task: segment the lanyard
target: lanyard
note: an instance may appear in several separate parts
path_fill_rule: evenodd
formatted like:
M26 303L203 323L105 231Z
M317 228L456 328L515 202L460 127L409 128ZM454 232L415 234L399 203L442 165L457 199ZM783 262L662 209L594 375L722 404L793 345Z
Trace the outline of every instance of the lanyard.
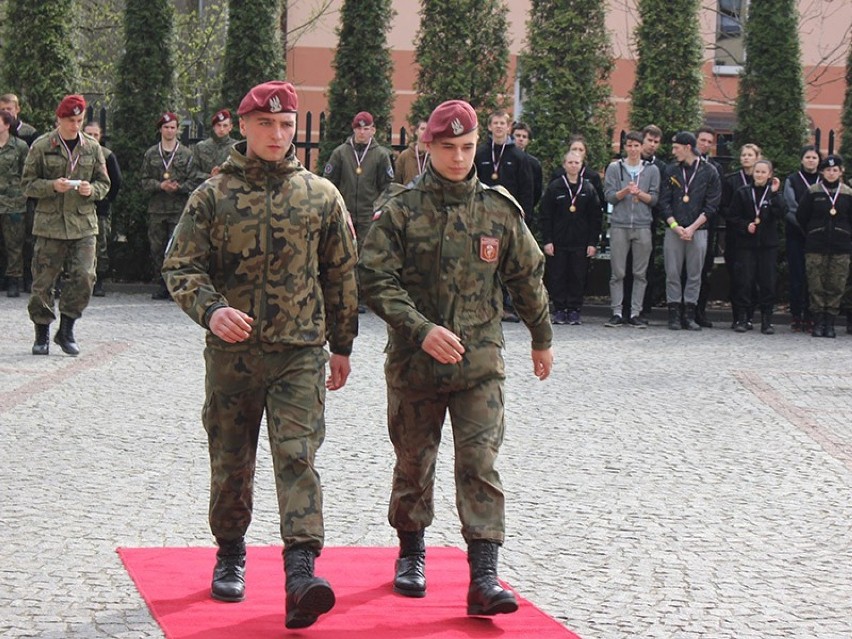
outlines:
M494 150L494 142L492 138L491 145L491 153L493 168L493 172L491 176L492 180L497 180L499 177L499 168L506 145L505 141L501 146L500 153L500 157L495 159Z
M177 150L181 143L178 141L175 146L167 161L163 153L162 142L158 143L158 149L164 168L163 178L167 180L171 177L170 172L169 174L170 167L175 157Z
M77 146L76 144L73 154L64 139L60 135L59 138L68 156L68 164L69 168L68 173L70 176L75 170L80 158L80 150L79 148L82 141L78 132L77 137Z
M561 175L562 179L566 187L571 198L570 206L569 207L569 211L573 213L576 212L576 201L579 194L582 189L583 181L582 175L578 177L578 188L576 193L572 192L569 182L566 175Z
M828 196L831 203L830 215L834 216L837 214L836 203L841 190L839 182L836 188L833 197L830 192L826 189L825 185L821 181L820 185L823 190Z
M359 156L352 139L350 139L350 144L353 150L354 155L357 166L356 167L356 174L359 175L362 173L362 163L371 145L373 138L370 138L362 154Z
M768 182L767 185L765 185L763 194L758 203L756 193L756 187L752 185L751 193L755 214L754 224L760 224L760 211L766 200L766 198L770 190Z
M692 167L694 171L687 182L687 172L685 167L682 167L682 172L684 184L683 186L684 192L682 199L684 203L689 203L689 188L697 173L698 167L700 160L696 159L695 163Z
M420 157L419 150L415 144L414 151L415 149L416 160L418 168L418 176L424 172L429 156L428 150L423 157L422 164Z

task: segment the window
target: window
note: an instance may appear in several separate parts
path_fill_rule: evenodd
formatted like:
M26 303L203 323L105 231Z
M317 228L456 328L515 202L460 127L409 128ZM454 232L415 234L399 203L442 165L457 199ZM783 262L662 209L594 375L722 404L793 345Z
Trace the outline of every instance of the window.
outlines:
M717 0L717 24L714 73L719 75L738 74L744 61L745 53L744 47L743 28L746 16L747 0Z

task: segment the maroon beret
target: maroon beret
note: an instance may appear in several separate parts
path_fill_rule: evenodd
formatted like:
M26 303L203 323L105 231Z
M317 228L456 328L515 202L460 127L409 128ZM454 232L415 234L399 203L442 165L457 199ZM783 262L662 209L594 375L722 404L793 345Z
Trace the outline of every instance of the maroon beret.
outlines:
M60 118L82 115L86 108L86 102L82 95L76 94L72 94L64 97L55 111L55 115Z
M254 87L243 97L237 112L239 116L255 111L270 113L294 113L298 111L298 97L292 83L279 81L270 81Z
M178 116L173 112L166 112L161 116L156 125L158 129L164 124L171 122L178 122Z
M221 109L215 113L211 119L211 126L229 119L231 119L231 112L227 109Z
M354 117L351 125L353 129L361 127L373 126L374 122L373 116L369 112L363 111L360 112Z
M442 103L433 111L428 120L426 129L420 139L424 142L431 142L436 139L458 137L478 129L478 119L475 111L469 103L461 100L451 100Z

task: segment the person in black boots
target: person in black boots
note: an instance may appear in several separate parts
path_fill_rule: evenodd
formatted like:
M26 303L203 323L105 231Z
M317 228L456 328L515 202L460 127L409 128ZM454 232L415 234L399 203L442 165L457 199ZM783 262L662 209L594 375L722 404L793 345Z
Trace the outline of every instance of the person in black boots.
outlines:
M786 208L779 179L773 176L773 169L770 161L762 159L756 162L753 168L753 183L737 190L729 207L728 221L735 236L735 279L732 283L739 311L735 331L741 333L747 332L747 309L755 307L756 301L761 313L761 334L775 334L771 321L776 292L779 238L778 227L785 214ZM759 292L759 300L754 300L755 283Z
M32 293L28 305L29 316L35 326L36 339L32 349L33 355L47 355L49 347L49 325L56 318L54 308L54 285L64 266L68 263L68 274L59 303L60 326L53 340L67 355L77 356L80 351L73 332L74 324L89 304L95 278L96 237L98 228L95 202L106 197L110 184L101 147L95 139L81 133L86 104L81 95L69 95L62 100L56 110L57 128L34 141L25 163L21 183L26 196L37 199L33 231L36 240L34 249Z
M847 282L852 251L852 188L842 182L843 158L835 153L826 157L821 164L822 181L811 186L806 195L799 203L797 218L806 235L805 254L811 309L814 319L812 336L835 338L836 334L834 325Z
M675 160L667 166L662 178L659 204L661 215L668 227L665 233L663 250L666 275L666 296L668 308L668 329L681 330L681 303L685 304L682 321L688 330L700 331L701 327L695 322L695 314L701 283L701 277L707 246L707 223L716 215L721 195L720 178L715 168L700 159L696 150L696 138L692 133L683 131L676 134L672 140L672 150ZM687 280L682 285L682 275L685 270Z

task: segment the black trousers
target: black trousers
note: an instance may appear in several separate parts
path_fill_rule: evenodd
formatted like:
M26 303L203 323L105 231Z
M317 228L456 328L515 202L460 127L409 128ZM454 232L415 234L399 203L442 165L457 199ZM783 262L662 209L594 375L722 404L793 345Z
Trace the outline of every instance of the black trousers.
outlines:
M762 313L771 313L776 298L777 266L778 247L771 248L738 248L733 251L735 256L734 263L735 267L734 284L734 300L740 312L746 309L758 307Z
M546 261L545 280L546 286L555 310L580 310L582 306L590 260L586 255L587 247L575 248L567 248L555 247L554 256L547 256Z

